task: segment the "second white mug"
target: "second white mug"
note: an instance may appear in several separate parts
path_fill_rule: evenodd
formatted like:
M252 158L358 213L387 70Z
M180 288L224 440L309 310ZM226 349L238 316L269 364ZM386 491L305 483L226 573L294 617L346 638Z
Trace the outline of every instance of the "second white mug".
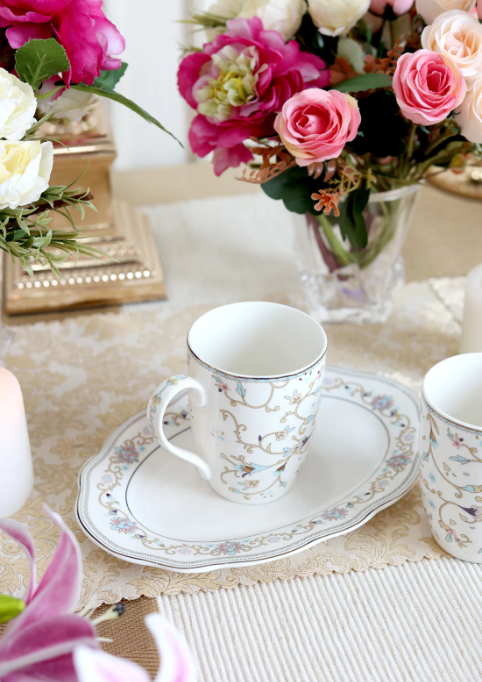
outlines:
M159 385L150 399L147 411L149 427L164 448L194 465L217 493L231 501L252 505L274 501L289 492L306 460L320 402L327 347L326 335L320 324L304 313L288 306L265 302L248 302L228 305L210 311L196 321L188 333L188 373L167 379ZM196 453L175 446L167 440L163 430L164 415L174 397L185 388L189 390L192 429Z

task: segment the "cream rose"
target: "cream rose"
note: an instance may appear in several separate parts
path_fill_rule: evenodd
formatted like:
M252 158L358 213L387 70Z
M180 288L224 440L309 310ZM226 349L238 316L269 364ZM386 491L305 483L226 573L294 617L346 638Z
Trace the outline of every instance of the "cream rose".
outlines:
M303 15L306 11L306 5L305 0L246 0L241 11L238 15L239 18L249 18L256 16L260 18L266 30L274 30L281 34L285 41L289 40L297 32L301 25Z
M94 99L92 94L79 91L70 88L63 90L60 95L57 93L51 98L38 101L38 111L41 116L52 113L51 120L64 120L80 122L89 111ZM38 93L43 94L55 89L54 82L59 79L55 78L50 81L44 82Z
M9 140L21 140L25 135L27 131L35 122L34 114L35 114L37 103L34 93L30 85L22 82L15 76L0 67L0 137Z
M308 0L308 11L315 25L323 35L336 36L346 34L368 10L370 6L370 0Z
M460 127L462 135L470 142L475 143L482 143L482 77L474 81L472 88L468 91L464 100L458 110L458 114L456 118L457 122Z
M0 210L8 207L12 209L30 204L38 200L40 196L48 187L53 164L53 147L52 142L41 143L37 141L8 141L0 140Z
M458 67L464 76L465 80L469 82L475 78L482 69L482 26L474 16L465 12L457 10L453 10L444 13L437 17L433 23L425 28L422 34L422 44L423 48L439 53Z
M458 10L467 12L471 12L475 7L477 0L416 0L416 7L417 11L422 17L427 24L431 24L442 13L452 10Z

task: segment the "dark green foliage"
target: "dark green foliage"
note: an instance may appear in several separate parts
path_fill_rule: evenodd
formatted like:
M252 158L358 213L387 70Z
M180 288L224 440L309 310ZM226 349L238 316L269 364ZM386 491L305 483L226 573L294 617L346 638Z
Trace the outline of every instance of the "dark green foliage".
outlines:
M291 168L265 183L261 185L262 189L270 198L283 201L287 209L295 213L302 214L311 213L315 216L318 212L314 209L315 202L311 197L312 194L318 191L326 185L321 178L315 180L309 176L306 168L296 167Z
M410 123L401 117L399 108L394 94L387 90L380 90L358 100L361 117L360 130L362 134L357 136L347 147L356 154L362 156L368 152L379 158L401 155L406 149L405 139L408 135Z
M332 65L335 61L337 52L338 38L322 35L314 25L310 16L307 12L303 18L302 24L298 32L295 37L302 50L310 52L318 56L324 60L328 66Z
M354 249L366 247L368 238L366 224L363 212L367 206L370 194L369 190L360 188L348 194L344 201L340 203L340 217L337 219L343 239L347 238Z

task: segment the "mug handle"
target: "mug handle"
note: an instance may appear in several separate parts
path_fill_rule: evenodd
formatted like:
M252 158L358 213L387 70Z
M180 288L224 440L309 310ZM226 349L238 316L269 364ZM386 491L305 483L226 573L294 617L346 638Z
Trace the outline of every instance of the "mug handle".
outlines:
M150 431L167 451L185 460L196 467L204 479L209 480L213 477L211 469L207 463L197 454L174 445L165 437L163 426L164 416L169 405L178 393L188 389L193 390L199 399L195 406L204 407L207 401L207 396L204 387L193 378L182 375L178 375L169 378L158 386L150 398L147 408L147 418Z

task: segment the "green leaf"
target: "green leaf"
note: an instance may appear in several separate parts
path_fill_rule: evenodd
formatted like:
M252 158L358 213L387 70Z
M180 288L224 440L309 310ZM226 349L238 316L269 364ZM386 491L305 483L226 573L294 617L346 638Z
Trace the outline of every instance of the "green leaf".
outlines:
M332 87L340 92L347 93L357 92L380 88L391 87L392 85L392 81L390 77L384 74L376 73L369 73L354 77L344 81Z
M111 92L95 85L78 84L76 85L71 85L71 88L85 92L89 92L96 95L107 98L124 105L125 106L139 115L147 121L155 125L172 137L183 147L182 143L158 121L147 112L135 103L119 93Z
M120 69L109 71L101 71L99 77L94 81L94 85L110 92L114 91L116 86L127 70L128 64L122 61Z
M43 81L61 72L69 71L70 67L70 62L64 49L53 37L45 40L34 39L30 41L16 51L16 70L21 80L31 85L34 91L37 91Z
M365 189L357 189L347 195L346 199L340 204L340 215L338 222L343 239L348 238L353 249L366 248L368 239L366 223L363 213L368 203L370 191Z
M315 215L318 213L314 208L315 202L310 196L324 186L322 179L315 179L309 176L306 168L296 167L291 168L261 185L262 190L271 198L277 200L282 200L285 206L289 211L300 214L311 213Z
M13 597L6 595L0 595L0 623L4 623L8 622L18 616L25 608L25 603L22 601Z

